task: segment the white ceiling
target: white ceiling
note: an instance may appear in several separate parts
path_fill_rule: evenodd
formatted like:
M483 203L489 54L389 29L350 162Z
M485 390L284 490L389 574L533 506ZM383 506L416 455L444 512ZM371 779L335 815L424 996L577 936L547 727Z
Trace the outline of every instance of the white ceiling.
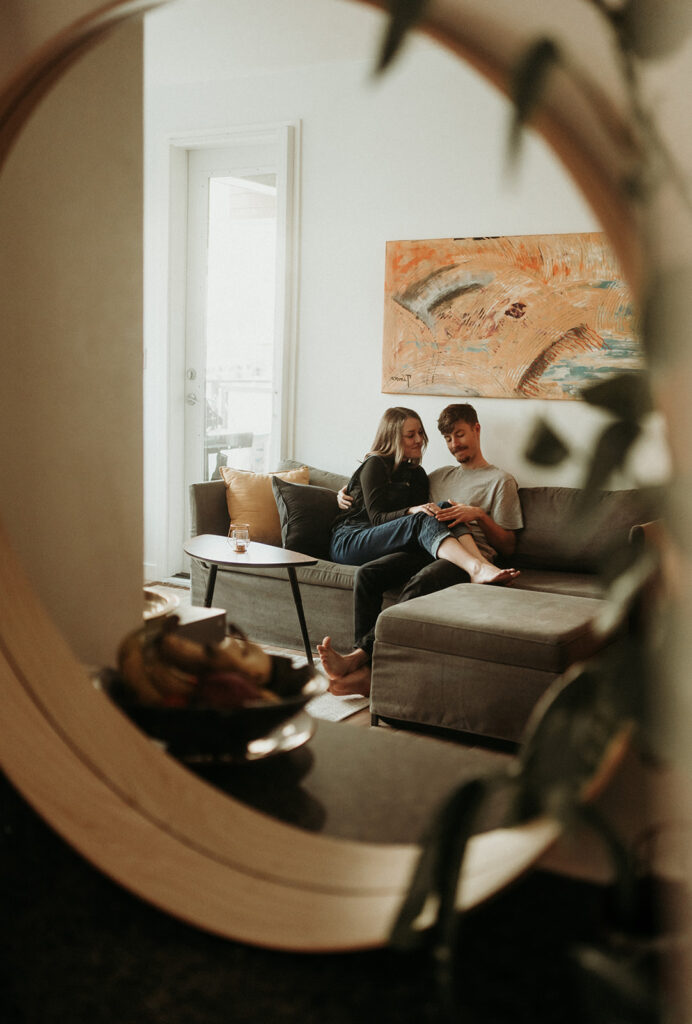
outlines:
M348 0L174 0L170 4L148 15L145 20L146 58L146 77L149 85L222 79L233 76L276 71L299 66L358 60L374 60L385 22L382 12Z

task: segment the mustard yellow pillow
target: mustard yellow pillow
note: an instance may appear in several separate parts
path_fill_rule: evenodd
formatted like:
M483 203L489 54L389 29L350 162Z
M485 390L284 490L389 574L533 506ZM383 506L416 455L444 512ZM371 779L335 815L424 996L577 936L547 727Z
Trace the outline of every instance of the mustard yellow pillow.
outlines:
M226 485L227 504L231 522L243 522L249 524L250 540L281 547L281 529L279 515L272 487L272 477L276 476L283 480L296 483L309 483L309 468L305 466L295 470L266 474L259 474L227 467L220 467L220 473Z

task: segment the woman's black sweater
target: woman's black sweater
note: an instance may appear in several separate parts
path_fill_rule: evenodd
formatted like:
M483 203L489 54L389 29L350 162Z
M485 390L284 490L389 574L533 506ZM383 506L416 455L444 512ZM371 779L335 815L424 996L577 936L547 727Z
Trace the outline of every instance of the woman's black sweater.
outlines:
M421 466L406 462L401 463L394 469L394 458L370 454L358 468L349 481L346 492L354 499L350 509L339 514L333 525L333 530L341 525L378 525L405 515L410 507L429 501L429 485L427 475Z

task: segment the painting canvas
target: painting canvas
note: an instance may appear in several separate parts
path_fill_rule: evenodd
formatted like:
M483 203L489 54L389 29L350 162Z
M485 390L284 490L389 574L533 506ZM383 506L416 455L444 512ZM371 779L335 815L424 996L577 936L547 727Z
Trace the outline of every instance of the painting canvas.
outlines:
M617 372L641 370L643 363L632 299L604 233L576 233L520 236L446 239L387 242L386 252L383 381L384 393L546 399L575 399L585 385Z

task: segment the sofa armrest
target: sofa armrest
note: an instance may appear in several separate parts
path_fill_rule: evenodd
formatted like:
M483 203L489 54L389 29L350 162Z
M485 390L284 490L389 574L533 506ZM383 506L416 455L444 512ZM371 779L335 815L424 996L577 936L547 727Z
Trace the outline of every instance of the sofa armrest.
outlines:
M196 536L200 534L208 534L227 535L230 522L226 497L226 487L223 480L214 480L210 481L192 484L189 489L190 511L190 536Z
M655 520L644 523L636 524L631 527L629 534L629 543L640 545L650 544L659 545L661 540L661 525L659 520Z

